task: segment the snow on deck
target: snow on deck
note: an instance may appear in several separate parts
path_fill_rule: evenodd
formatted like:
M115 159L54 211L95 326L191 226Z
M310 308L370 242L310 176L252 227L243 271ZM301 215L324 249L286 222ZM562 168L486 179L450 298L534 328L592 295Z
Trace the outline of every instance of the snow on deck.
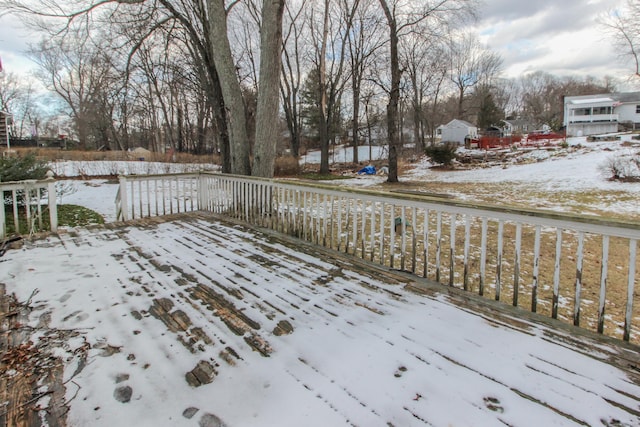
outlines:
M636 348L609 344L536 323L504 314L495 304L422 282L412 282L400 273L380 270L331 252L204 216L190 215L157 222L77 230L29 243L19 250L10 250L0 261L0 280L24 302L38 289L32 301L32 322L82 332L91 346L86 366L68 366L65 372L71 426L222 426L461 426L640 425L640 378Z

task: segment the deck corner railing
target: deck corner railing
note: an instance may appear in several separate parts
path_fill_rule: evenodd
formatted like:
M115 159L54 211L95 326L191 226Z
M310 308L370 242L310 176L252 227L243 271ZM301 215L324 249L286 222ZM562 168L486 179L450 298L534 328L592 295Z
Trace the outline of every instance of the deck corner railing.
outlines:
M0 183L0 192L2 193L3 209L0 209L0 238L5 239L9 232L16 234L32 234L37 231L47 231L58 232L58 220L55 181L52 171L48 171L46 180L30 180L7 182ZM44 212L48 210L48 225L44 219ZM47 202L43 209L42 200L46 198ZM8 216L6 210L10 211Z
M640 260L637 255L637 243L640 238L640 225L636 223L574 215L482 205L416 194L385 193L286 180L272 180L212 173L121 177L117 202L121 220L200 210L281 232L391 268L403 270L422 277L455 287L627 341L640 343L637 284Z

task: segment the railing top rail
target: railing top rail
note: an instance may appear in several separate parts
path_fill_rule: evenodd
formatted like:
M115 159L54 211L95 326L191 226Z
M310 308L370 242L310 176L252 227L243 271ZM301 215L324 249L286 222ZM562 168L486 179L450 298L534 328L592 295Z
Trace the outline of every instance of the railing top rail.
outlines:
M440 196L404 191L387 192L356 188L339 188L326 184L278 179L272 179L223 174L212 172L203 173L237 181L270 183L283 188L296 189L300 187L321 191L326 194L337 196L350 193L370 201L388 201L394 199L407 206L426 207L437 210L443 210L443 207L450 208L452 212L471 214L476 216L530 223L534 225L549 226L554 226L588 232L597 232L622 237L640 239L640 223L636 222L612 218L603 219L598 217L542 210L491 205L445 198Z
M22 189L26 187L38 187L46 188L50 181L48 180L41 180L29 179L31 180L14 181L0 182L0 190L7 191L17 189Z
M202 172L177 172L179 173L156 174L119 174L118 177L123 177L129 180L148 180L164 178L169 177L195 177L199 176Z

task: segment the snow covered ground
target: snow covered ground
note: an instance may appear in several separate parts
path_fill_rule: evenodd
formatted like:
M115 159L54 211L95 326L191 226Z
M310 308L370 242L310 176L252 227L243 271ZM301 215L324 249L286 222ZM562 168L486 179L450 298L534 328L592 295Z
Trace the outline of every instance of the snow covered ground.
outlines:
M640 214L640 182L630 182L612 181L610 172L604 169L610 160L634 154L638 158L640 142L631 139L632 134L623 134L619 141L587 142L585 137L568 138L569 148L545 149L520 149L524 154L512 157L513 161L502 163L495 162L489 167L470 167L463 165L452 171L435 169L425 156L409 166L407 171L399 176L401 182L410 183L419 191L421 184L429 187L429 191L447 194L461 200L503 203L557 211L567 211L600 215L610 213L624 217L637 218ZM382 185L387 178L381 175L354 175L354 179L330 182L334 185L385 189ZM352 147L337 147L335 157L352 159ZM383 159L386 154L383 147L374 147L373 160ZM319 163L319 152L311 152L305 158L306 163ZM368 147L360 147L359 159L367 159ZM593 197L581 197L581 193L602 193ZM637 164L633 164L634 172L640 176ZM626 146L625 141L632 141L633 146ZM485 193L481 199L480 193Z
M28 249L10 250L0 262L0 281L23 302L33 295L31 321L38 341L38 324L82 333L57 352L69 364L65 370L66 398L70 403L69 426L237 426L248 427L279 426L521 426L582 425L639 426L640 382L616 366L638 363L624 359L622 350L501 314L495 309L473 311L473 297L456 298L433 291L421 296L405 289L406 279L391 273L369 270L338 256L193 214L180 220L93 230L82 229L28 244Z
M496 164L491 167L480 167L467 170L444 171L432 169L429 160L423 157L399 178L404 182L431 184L468 184L472 183L495 184L516 195L532 192L545 200L531 200L528 205L559 211L580 211L609 212L636 217L640 214L640 182L627 182L611 181L602 167L611 159L640 151L640 146L629 147L623 145L623 141L631 141L631 135L622 135L621 141L605 142L586 142L586 138L570 138L568 142L571 148L550 151L545 149L530 150L519 159L531 161L527 163ZM106 221L115 221L115 197L118 184L105 180L90 179L85 181L65 181L66 191L62 199L63 203L83 205L103 215ZM80 170L87 176L107 174L110 169L142 174L184 171L189 172L205 168L202 164L181 166L173 164L156 164L145 162L112 162L106 165L100 162L65 162L56 168L69 176L77 175ZM387 177L379 175L369 176L354 174L354 178L330 182L334 185L360 187L374 187L383 184ZM608 196L573 202L570 198L562 196L554 200L548 200L560 192L570 192L579 198L580 194L592 191L605 192ZM457 189L455 185L448 185L446 193L463 200L476 200L477 196L467 190ZM336 161L351 161L352 148L337 147L332 158ZM372 159L377 160L384 159L388 154L385 147L372 147ZM311 152L301 159L301 163L320 163L319 152ZM359 147L359 160L369 159L369 147ZM493 199L503 201L508 198L508 194L496 193Z
M0 261L0 280L24 302L36 291L30 323L82 332L57 353L67 359L66 381L70 426L134 425L139 426L375 426L612 425L639 426L640 388L637 375L627 374L618 366L638 366L637 353L631 350L631 360L622 359L618 349L518 319L508 319L477 310L438 293L422 296L411 293L397 277L367 270L306 247L294 245L239 227L192 215L186 220L93 230L76 229L8 252ZM542 150L529 153L540 162L443 173L429 169L430 164L422 159L402 180L448 182L527 182L553 191L566 187L635 193L629 209L639 211L640 184L610 182L598 170L607 157L630 150L618 142L592 143L576 140L587 148L573 149L558 157ZM62 203L80 204L103 214L108 222L115 220L116 183L101 179L63 181ZM376 185L387 179L377 175L342 181L341 185ZM89 345L85 366L80 356L85 340Z

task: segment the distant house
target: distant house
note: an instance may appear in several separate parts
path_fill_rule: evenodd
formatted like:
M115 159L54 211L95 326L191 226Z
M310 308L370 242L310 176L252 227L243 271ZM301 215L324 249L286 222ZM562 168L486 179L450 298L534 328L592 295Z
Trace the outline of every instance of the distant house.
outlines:
M534 124L528 120L524 119L509 119L507 120L503 120L503 131L504 135L525 134L536 129Z
M439 126L436 130L436 135L440 136L442 141L448 141L455 142L461 145L465 143L466 138L478 138L478 128L472 124L463 120L453 119L447 124Z
M632 128L640 126L640 92L630 92L628 93L617 93L574 96L567 96L564 100L564 122L567 136L575 136L592 135L617 132L620 125L626 125Z

